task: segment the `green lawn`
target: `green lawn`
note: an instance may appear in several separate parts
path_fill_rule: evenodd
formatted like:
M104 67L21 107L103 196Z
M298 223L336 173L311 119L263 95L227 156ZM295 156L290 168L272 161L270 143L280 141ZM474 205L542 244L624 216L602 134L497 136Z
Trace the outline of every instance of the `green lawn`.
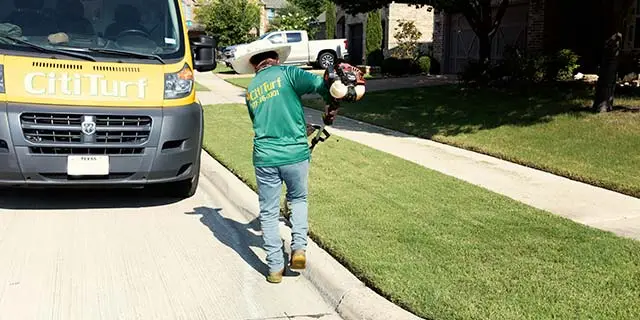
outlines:
M254 77L243 77L239 78L229 78L223 79L226 81L236 86L246 89L253 78ZM365 78L370 80L375 78L371 76L367 75L366 74Z
M195 87L196 91L209 91L211 90L207 87L197 82L196 81Z
M246 89L253 78L254 77L243 77L239 78L229 78L223 79L226 81L236 86Z
M312 238L339 260L361 279L393 301L428 319L635 319L640 313L640 242L620 238L532 208L481 188L339 137L333 136L314 150L310 179L310 225ZM253 188L256 184L251 162L252 132L245 105L218 105L205 107L205 149Z
M220 73L231 74L235 73L232 68L228 67L223 63L222 62L218 62L215 70L211 71L214 73Z
M345 105L340 111L342 115L422 137L499 157L508 160L635 196L640 196L640 114L640 100L616 100L632 108L605 114L594 114L585 109L591 101L585 98L562 96L547 90L547 95L533 94L529 96L485 91L462 91L455 86L433 87L368 93L360 103ZM322 104L309 102L309 107L322 108Z

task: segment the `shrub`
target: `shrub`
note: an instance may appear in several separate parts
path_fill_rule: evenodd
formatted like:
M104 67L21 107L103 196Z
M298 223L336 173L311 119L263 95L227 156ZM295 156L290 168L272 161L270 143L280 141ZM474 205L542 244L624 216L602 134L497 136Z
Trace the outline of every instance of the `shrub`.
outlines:
M417 28L414 21L405 21L403 20L399 22L398 27L395 28L396 32L393 36L397 39L398 43L397 49L395 50L394 57L401 59L415 59L419 52L419 45L418 40L421 38L422 34Z
M494 66L490 66L487 70L482 70L476 65L470 65L468 70L464 70L464 78L471 82L486 81L494 85L498 83L502 83L506 85L515 83L536 84L544 82L561 81L571 80L575 71L579 66L578 62L579 56L567 49L561 50L554 54L549 55L537 54L531 54L525 55L523 51L516 47L505 48L504 59Z
M366 55L368 56L377 51L382 49L383 33L381 16L379 10L375 10L368 13L367 21L366 26Z
M417 62L420 69L422 73L429 73L431 69L431 58L428 56L421 56L418 60Z
M441 72L441 66L439 61L433 56L429 55L430 59L430 63L431 65L430 70L430 74L440 74Z
M569 49L562 49L552 56L548 58L547 65L547 76L548 80L565 81L572 79L575 71L579 66L578 62L580 58L579 56Z
M410 74L416 74L421 72L420 67L415 60L411 59L400 59L395 57L391 57L384 60L381 68L383 73L395 76L400 76Z
M336 13L336 7L334 3L330 1L327 1L326 6L326 24L325 22L326 29L326 38L329 39L334 39L336 36L336 18L337 20Z
M367 59L367 65L372 66L381 66L383 63L385 58L383 53L381 49L378 49L368 54Z
M467 63L462 72L458 74L460 80L468 86L482 86L488 84L492 79L491 67L490 69L487 65L476 60L472 60Z

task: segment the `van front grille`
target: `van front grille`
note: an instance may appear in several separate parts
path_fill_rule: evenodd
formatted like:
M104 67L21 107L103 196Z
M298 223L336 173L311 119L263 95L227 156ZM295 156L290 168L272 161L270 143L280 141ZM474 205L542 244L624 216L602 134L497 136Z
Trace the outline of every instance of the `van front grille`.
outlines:
M98 147L94 148L80 147L30 147L29 150L31 154L54 155L139 155L144 153L144 148L102 148Z
M89 145L103 147L111 150L103 152L117 152L114 154L123 154L112 150L122 149L126 152L128 146L140 146L149 140L152 124L152 118L148 116L63 114L55 113L26 113L21 115L21 124L24 138L34 146L64 150L79 147L84 151ZM57 150L54 154L61 154ZM99 154L104 154L101 150Z

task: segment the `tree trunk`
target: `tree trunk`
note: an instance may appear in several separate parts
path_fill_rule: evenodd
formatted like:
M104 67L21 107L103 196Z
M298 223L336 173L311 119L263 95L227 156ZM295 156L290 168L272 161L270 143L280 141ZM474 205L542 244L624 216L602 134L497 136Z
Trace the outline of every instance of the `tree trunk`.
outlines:
M615 88L617 77L618 56L619 54L622 35L618 33L612 36L608 39L603 51L602 58L593 106L593 109L598 112L607 112L613 110Z
M603 0L604 9L603 14L605 34L609 37L605 41L602 56L594 100L592 107L596 112L607 112L613 110L614 104L614 96L617 79L618 58L622 49L622 40L626 21L629 16L630 9L633 2L632 0Z
M477 34L477 35L479 42L479 62L486 66L490 65L491 57L491 51L492 47L491 44L492 40L490 36L486 33L479 33L481 34Z
M500 2L494 19L493 12L492 0L481 0L479 1L470 1L465 10L464 9L464 14L478 39L479 49L478 47L479 62L485 66L489 66L491 59L492 40L499 27L509 5L509 0L500 0Z

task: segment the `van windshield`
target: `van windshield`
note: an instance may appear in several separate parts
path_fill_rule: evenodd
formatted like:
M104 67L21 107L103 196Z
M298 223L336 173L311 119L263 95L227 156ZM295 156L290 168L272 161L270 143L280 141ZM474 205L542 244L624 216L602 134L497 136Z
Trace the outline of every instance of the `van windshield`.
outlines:
M37 48L50 48L62 51L77 51L101 60L122 59L156 61L162 59L148 59L144 56L152 56L164 59L179 59L184 55L182 21L177 0L0 0L0 55L4 50L35 53L43 52ZM121 54L125 52L133 53L131 55Z

